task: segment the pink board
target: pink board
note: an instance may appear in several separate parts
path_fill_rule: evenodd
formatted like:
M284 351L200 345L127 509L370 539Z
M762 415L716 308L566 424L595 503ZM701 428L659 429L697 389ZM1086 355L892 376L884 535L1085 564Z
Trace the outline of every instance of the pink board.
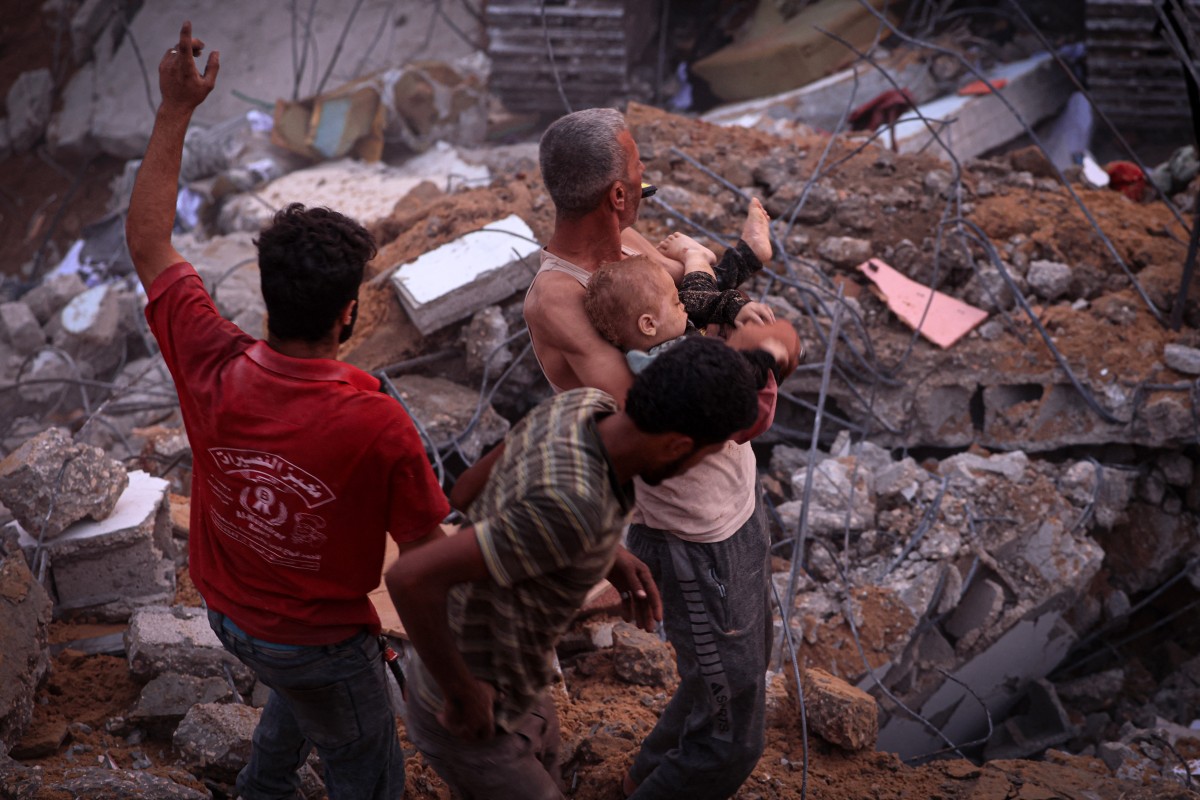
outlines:
M919 332L929 340L943 348L948 348L987 318L989 313L913 281L878 259L871 259L858 267L878 288L888 306L901 320L914 329L921 325Z

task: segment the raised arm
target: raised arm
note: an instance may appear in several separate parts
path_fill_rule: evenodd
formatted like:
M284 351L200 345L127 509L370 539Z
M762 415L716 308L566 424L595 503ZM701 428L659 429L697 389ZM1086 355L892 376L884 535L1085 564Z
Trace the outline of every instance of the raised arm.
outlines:
M162 98L146 152L136 178L126 221L126 236L131 256L141 282L146 290L167 267L182 260L171 241L184 137L193 112L213 89L219 68L219 53L215 50L209 55L203 75L198 72L193 58L199 56L204 46L203 42L191 36L191 22L184 22L178 43L164 54L159 66L159 81Z

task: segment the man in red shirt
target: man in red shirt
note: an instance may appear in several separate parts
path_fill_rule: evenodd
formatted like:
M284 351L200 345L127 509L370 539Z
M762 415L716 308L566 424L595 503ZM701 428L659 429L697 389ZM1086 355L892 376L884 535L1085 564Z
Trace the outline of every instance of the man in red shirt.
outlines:
M252 339L219 315L195 270L174 249L170 240L184 135L193 112L213 88L220 64L214 51L201 75L193 59L203 46L185 22L178 45L166 52L158 69L162 100L130 203L126 231L132 258L148 296L147 318L175 382L194 458L189 565L218 637L272 689L254 737L252 757L236 780L242 799L291 797L300 784L296 771L314 745L321 758L330 797L395 799L403 793L404 771L378 638L379 620L367 595L380 580L387 534L405 551L439 535L439 523L450 510L410 419L369 374L336 360L339 345L352 330L364 265L376 252L370 236L358 223L327 209L293 205L279 212L257 241L269 334L266 342Z

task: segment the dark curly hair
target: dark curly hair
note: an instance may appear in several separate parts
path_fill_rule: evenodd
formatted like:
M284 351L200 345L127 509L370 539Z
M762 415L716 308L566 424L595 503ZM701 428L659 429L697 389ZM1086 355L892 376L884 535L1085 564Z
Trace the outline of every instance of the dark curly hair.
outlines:
M299 202L275 213L272 223L254 240L258 249L262 292L268 313L268 331L281 339L317 342L329 335L341 310L352 300L356 299L366 263L378 252L370 233L359 223L339 213L323 207L307 208Z
M715 338L692 336L673 346L661 354L636 377L626 397L625 410L638 428L647 433L683 433L700 446L722 442L738 431L749 428L757 419L757 402L755 381L749 365L740 353Z

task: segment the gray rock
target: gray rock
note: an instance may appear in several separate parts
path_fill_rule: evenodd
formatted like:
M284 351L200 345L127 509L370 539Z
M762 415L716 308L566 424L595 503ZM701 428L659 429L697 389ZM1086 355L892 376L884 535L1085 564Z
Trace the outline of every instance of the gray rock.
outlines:
M872 246L870 241L849 237L827 237L818 247L818 254L836 266L846 268L855 267L869 259L872 254Z
M445 379L406 374L394 381L404 401L416 419L420 421L436 446L458 437L460 447L469 461L478 459L484 448L502 439L510 428L509 422L494 411L490 405L484 405L478 419L471 425L479 407L480 397L477 390L467 388Z
M66 153L75 156L90 154L96 147L90 135L95 109L95 66L89 62L79 69L72 77L63 91L61 109L52 116L46 134L48 145L54 154Z
M52 408L60 412L67 412L84 406L83 393L89 389L79 384L79 379L85 379L93 376L86 364L80 364L68 356L54 349L48 348L40 351L25 366L21 374L23 379L17 394L24 403L31 404L44 414L46 408ZM41 430L43 426L39 424L37 430Z
M72 299L88 289L81 278L75 273L53 275L22 296L20 300L30 307L40 324L44 325Z
M828 458L815 466L808 514L809 530L817 534L839 532L847 527L852 531L861 531L875 525L875 496L871 471L856 464L852 457L838 459ZM792 479L793 497L803 498L807 467L795 473Z
M955 184L954 179L950 172L940 169L935 169L928 172L923 179L923 187L926 193L932 195L947 198L951 196L953 188Z
M153 773L137 770L110 769L102 767L74 767L63 773L61 778L46 779L39 767L15 766L4 770L4 786L19 785L36 787L37 797L68 797L83 800L185 800L210 800L212 795L203 785L187 772L177 767L159 768ZM16 796L31 797L36 795L19 792Z
M0 755L7 753L7 745L17 742L32 719L35 692L49 669L48 626L51 618L52 604L45 591L30 572L21 552L13 552L0 558L0 631L4 632L3 656L0 660Z
M848 684L841 679L821 669L811 668L804 671L805 708L809 725L812 731L826 741L850 752L874 749L879 732L878 707L874 698L865 692Z
M64 429L51 428L27 442L0 462L0 501L6 505L25 530L35 537L53 539L74 522L87 518L102 520L111 514L129 481L123 465L109 458L100 448L75 443Z
M1011 308L1014 303L1014 296L1011 288L999 270L989 260L977 264L976 269L964 288L963 298L967 303L991 312ZM1020 288L1020 280L1013 276Z
M53 343L78 361L88 363L97 375L101 375L116 367L120 363L124 350L121 320L121 303L118 291L109 285L100 285L87 290L73 298L61 311L52 339Z
M30 355L46 343L46 338L34 313L27 305L21 302L0 303L0 332L8 341L16 353L22 356Z
M908 502L912 502L919 492L922 484L930 478L930 473L918 465L914 459L908 457L901 461L892 463L876 472L874 478L875 491L878 499L898 495Z
M636 685L666 687L674 679L675 669L670 650L665 642L633 625L623 622L619 622L614 625L612 632L614 666L617 676L623 681Z
M1057 262L1042 260L1035 260L1030 263L1026 278L1029 286L1041 297L1050 301L1056 300L1068 292L1072 276L1072 270L1068 265Z
M177 728L173 737L173 744L187 761L202 774L219 781L231 783L250 757L253 732L262 711L245 705L223 704L200 704L192 707Z
M6 100L8 115L8 127L12 149L18 153L27 152L41 139L49 121L53 100L53 79L49 69L43 68L25 72L20 75L9 90Z
M109 517L99 522L81 521L68 528L61 536L44 543L39 552L49 561L57 611L86 614L105 621L122 622L139 606L169 602L175 594L174 548L167 498L168 481L136 471L129 473L129 484ZM36 538L19 526L21 544L30 560L39 550Z
M1200 375L1200 349L1185 346L1178 344L1167 344L1164 348L1163 357L1167 366L1180 373L1191 375Z
M1023 476L1029 460L1025 453L1017 451L1012 453L997 454L986 457L967 452L957 454L940 462L938 466L939 474L950 477L959 476L973 479L976 472L981 472L1001 475L1011 482L1020 482Z
M1169 485L1177 487L1186 487L1192 484L1194 476L1194 465L1191 459L1181 452L1169 452L1159 455L1156 461L1158 468L1162 471L1164 479Z
M148 606L133 612L126 635L126 652L132 674L140 680L147 680L168 672L205 678L224 677L226 665L232 670L239 692L249 695L255 677L234 655L225 650L209 625L206 611L201 608L184 607Z
M217 703L228 702L233 696L230 686L223 677L200 678L192 675L183 675L176 673L162 673L145 685L134 708L129 717L134 723L152 728L174 727L187 713L190 708L199 703Z
M508 325L500 308L493 305L482 309L474 315L464 332L466 355L466 365L469 376L481 378L486 370L491 379L498 377L512 360L512 354L508 348L502 346L509 334Z

